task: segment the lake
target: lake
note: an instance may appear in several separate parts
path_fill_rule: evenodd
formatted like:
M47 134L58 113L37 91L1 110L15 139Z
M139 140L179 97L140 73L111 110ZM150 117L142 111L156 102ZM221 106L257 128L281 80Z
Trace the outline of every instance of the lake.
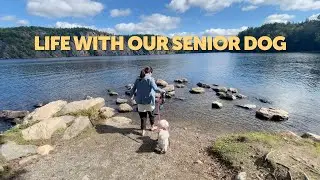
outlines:
M60 99L64 99L69 101L82 99L87 95L94 97L104 97L110 106L115 106L114 97L109 97L106 89L112 89L120 93L124 97L125 85L133 83L142 68L148 65L154 68L154 78L160 78L172 83L174 79L184 77L190 80L186 88L176 90L176 97L186 98L184 101L173 99L168 100L162 113L170 121L181 121L184 126L190 123L198 123L200 129L233 132L247 130L279 130L288 129L299 132L309 131L315 133L320 133L320 54L312 53L290 53L268 54L244 53L208 53L204 54L193 54L150 56L112 57L97 57L24 60L0 60L0 109L17 110L32 110L34 105L40 102L47 102ZM211 103L218 99L213 90L208 90L204 95L192 95L188 92L190 88L195 86L199 81L210 84L218 84L223 86L236 88L249 98L231 102L220 100L225 106L220 110L211 109ZM238 108L234 105L244 103L255 104L259 107L275 107L289 111L290 119L281 123L264 121L255 118L255 112ZM263 104L256 98L263 98L269 100L273 104ZM0 131L9 128L2 121ZM135 112L133 116L137 117Z

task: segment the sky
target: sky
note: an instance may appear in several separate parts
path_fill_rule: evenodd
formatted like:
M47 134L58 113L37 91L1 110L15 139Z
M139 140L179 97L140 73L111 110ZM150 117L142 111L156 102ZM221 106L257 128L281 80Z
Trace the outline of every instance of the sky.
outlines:
M0 0L0 27L35 26L62 28L85 27L116 34L134 34L138 33L147 34L162 34L170 36L179 35L204 35L209 36L226 35L235 35L249 27L257 27L266 23L281 22L279 23L294 22L300 22L309 19L316 19L320 14L320 0Z

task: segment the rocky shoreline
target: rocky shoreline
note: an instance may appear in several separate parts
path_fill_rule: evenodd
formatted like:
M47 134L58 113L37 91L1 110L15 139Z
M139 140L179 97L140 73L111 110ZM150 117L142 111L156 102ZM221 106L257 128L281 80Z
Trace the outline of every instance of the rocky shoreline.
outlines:
M42 103L38 104L33 112L23 111L13 111L5 110L0 112L0 119L11 122L16 125L11 129L1 134L0 157L0 171L5 172L6 167L8 167L11 161L19 160L18 164L24 164L40 156L48 155L51 151L55 149L55 143L61 141L66 141L71 140L95 126L102 125L106 125L114 127L119 127L128 125L133 121L121 114L134 111L136 103L129 100L129 98L120 98L118 93L110 89L106 92L111 96L116 96L115 104L118 105L116 109L105 106L105 99L100 97L94 98L88 96L83 100L69 102L62 100L54 101L46 104ZM223 101L235 101L238 99L243 99L248 97L238 92L240 91L235 88L229 88L213 84L214 85L199 82L196 87L190 89L190 94L200 95L209 91L214 91L220 100L212 103L212 108L217 110L223 108ZM235 106L250 110L256 110L256 117L263 120L280 121L289 120L289 115L287 111L275 108L268 108L262 107L257 109L257 106L253 104L238 104ZM155 83L166 91L166 98L175 98L175 88L185 88L188 82L187 78L175 79L172 85L163 80L159 79ZM320 136L312 133L307 132L300 137L311 139L316 142L320 142ZM126 94L132 89L132 84L125 86ZM265 99L260 101L268 103Z

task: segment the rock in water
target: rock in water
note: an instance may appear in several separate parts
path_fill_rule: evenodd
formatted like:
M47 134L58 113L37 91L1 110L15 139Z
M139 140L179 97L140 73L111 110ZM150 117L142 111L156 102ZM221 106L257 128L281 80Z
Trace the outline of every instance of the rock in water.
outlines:
M51 102L42 107L36 109L31 113L26 116L23 121L24 121L24 123L39 121L45 120L51 118L59 112L67 103L66 101L59 100L57 101Z
M239 99L243 99L248 97L242 94L236 94L236 97Z
M63 137L63 139L71 139L77 136L84 130L92 125L88 117L84 116L79 116L81 117L77 117L74 121L65 131Z
M131 90L133 87L133 85L131 84L129 84L125 86L127 89L127 90Z
M194 87L196 88L192 88L190 91L190 93L195 94L201 94L205 92L205 89L201 87Z
M116 103L117 104L121 104L128 103L128 100L126 99L117 98Z
M187 83L189 81L185 78L180 78L182 79L175 79L174 82L179 83Z
M186 86L183 84L177 84L176 87L179 88L184 88Z
M168 85L164 88L162 89L165 90L167 92L171 92L175 90L174 85Z
M313 140L317 142L320 142L320 136L309 132L305 133L300 137L304 138L308 138Z
M26 156L34 154L38 153L37 152L37 146L31 145L18 145L14 142L10 141L6 143L1 145L0 150L2 156L8 161Z
M104 106L105 104L105 100L102 98L93 98L95 99L84 100L71 102L66 105L60 110L58 114L61 115L76 114L81 112L90 110L91 109L98 110Z
M238 173L238 174L235 179L238 180L246 180L246 172L242 172Z
M119 94L117 92L111 91L109 93L110 96L118 96Z
M166 98L171 98L175 96L175 91L171 91L171 92L166 93Z
M256 111L256 117L262 119L266 120L279 121L288 120L289 117L288 112L285 111L280 109L270 108L260 108L260 109Z
M259 101L263 103L271 104L271 102L269 100L261 98L258 98Z
M26 140L33 140L46 139L50 139L54 132L59 129L63 129L67 128L67 124L71 122L76 118L72 116L60 116L62 117L51 118L44 120L29 127L21 131L22 133L22 137Z
M216 92L222 92L226 93L228 90L226 87L216 86L211 88Z
M129 112L133 111L133 109L129 104L125 103L124 104L120 104L118 108L118 111L123 113L124 112Z
M23 118L29 114L29 111L16 111L6 110L2 110L4 111L0 111L0 119L7 120L12 120L18 118Z
M236 99L236 96L232 94L227 93L219 92L219 98L222 99L227 100L231 100L231 101Z
M99 110L99 114L101 118L110 118L116 114L116 113L115 109L108 107L103 107Z
M235 88L229 88L228 91L232 93L238 93L238 90Z
M41 155L47 155L51 152L49 151L55 150L53 149L55 148L50 145L44 145L37 148L37 153Z
M204 88L209 88L212 87L208 84L206 84L201 82L200 82L196 84L198 85L197 86Z
M236 105L236 106L246 109L255 109L256 107L256 105L252 104L239 104L241 105Z
M156 84L159 86L165 87L169 84L167 82L161 79L157 79L159 80L156 80Z
M222 103L218 102L219 101L214 101L212 104L212 108L221 109L223 107Z

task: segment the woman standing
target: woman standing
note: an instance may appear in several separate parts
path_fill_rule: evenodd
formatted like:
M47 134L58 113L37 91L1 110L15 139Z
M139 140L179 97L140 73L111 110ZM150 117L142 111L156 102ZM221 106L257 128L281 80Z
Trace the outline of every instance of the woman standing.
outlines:
M153 126L155 117L153 112L155 108L155 93L157 92L164 93L165 91L157 87L157 86L153 77L152 78L153 69L149 66L144 68L141 72L139 77L138 78L135 82L133 87L131 91L131 95L135 95L135 99L137 104L138 104L138 110L141 121L141 125L142 135L143 137L145 134L147 117L149 116L149 118L151 126Z

